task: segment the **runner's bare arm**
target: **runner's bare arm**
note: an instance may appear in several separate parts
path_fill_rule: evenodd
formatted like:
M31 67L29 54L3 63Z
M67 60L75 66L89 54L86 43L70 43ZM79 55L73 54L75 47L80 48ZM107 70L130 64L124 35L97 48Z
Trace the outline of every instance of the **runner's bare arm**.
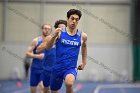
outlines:
M60 34L62 30L62 28L56 28L54 32L49 36L47 37L47 41L46 45L47 43L46 48L47 50L53 47L53 46Z
M83 32L82 35L82 44L81 48L82 54L82 62L79 66L78 68L79 70L83 70L87 62L87 34Z
M33 51L37 44L37 38L33 39L33 40L27 50L26 55L31 58L37 58L42 59L44 56L44 54L34 54Z

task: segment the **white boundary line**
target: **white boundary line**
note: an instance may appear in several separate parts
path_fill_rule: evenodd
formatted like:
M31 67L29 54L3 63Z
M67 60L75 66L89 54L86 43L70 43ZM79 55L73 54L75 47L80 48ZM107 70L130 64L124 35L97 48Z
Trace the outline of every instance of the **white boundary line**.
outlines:
M112 84L110 85L98 85L95 89L93 93L99 93L99 90L102 88L140 88L140 84Z

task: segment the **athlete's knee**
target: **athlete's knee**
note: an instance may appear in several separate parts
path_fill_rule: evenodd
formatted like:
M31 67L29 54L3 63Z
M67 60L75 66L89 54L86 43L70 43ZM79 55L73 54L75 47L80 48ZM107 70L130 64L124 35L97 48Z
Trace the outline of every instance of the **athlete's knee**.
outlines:
M68 74L65 79L65 83L66 87L72 87L74 83L75 79L73 75L72 74Z
M51 90L51 93L59 93L59 91L55 91Z
M74 82L72 82L68 81L70 82L65 82L66 87L70 87L69 88L73 86Z
M36 88L38 87L30 87L30 92L32 93L36 93Z
M44 90L44 93L51 93L51 91L49 90Z
M44 93L51 93L50 90L50 88L48 87L44 87Z

